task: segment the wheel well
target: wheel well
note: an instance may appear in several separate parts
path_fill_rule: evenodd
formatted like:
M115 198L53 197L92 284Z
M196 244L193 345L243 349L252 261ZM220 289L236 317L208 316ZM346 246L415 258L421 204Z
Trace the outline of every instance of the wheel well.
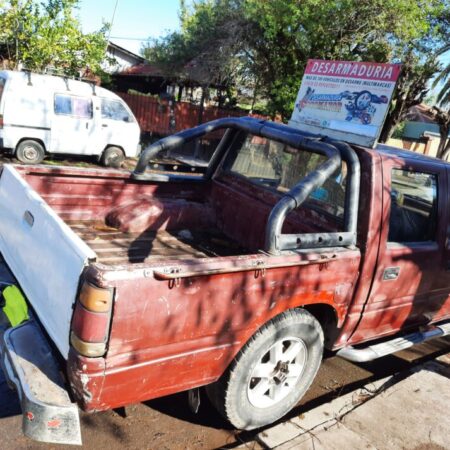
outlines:
M302 308L306 310L315 317L320 324L323 330L325 341L325 347L329 349L332 347L334 342L337 337L337 333L338 329L337 324L337 314L335 309L331 306L327 304L311 304L302 306Z
M26 140L34 141L40 144L43 148L45 153L47 153L47 151L44 143L41 139L37 138L23 137L25 138L22 138L18 141L14 150L14 154L16 153L19 146L23 141L28 141Z

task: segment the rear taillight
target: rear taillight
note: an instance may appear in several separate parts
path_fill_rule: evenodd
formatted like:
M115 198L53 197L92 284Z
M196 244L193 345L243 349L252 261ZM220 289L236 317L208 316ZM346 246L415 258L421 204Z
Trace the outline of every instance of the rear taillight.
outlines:
M113 297L113 290L106 288L100 288L86 281L82 285L73 316L72 323L70 340L73 347L82 355L90 357L98 357L105 355L109 331Z
M3 127L4 122L3 120L3 116L4 115L0 114L0 129L4 128Z

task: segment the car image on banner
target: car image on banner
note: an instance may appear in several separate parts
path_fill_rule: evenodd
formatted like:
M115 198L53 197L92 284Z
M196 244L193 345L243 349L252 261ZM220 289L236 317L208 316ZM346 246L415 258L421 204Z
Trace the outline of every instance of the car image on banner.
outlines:
M324 133L336 138L363 145L373 146L381 131L388 109L390 100L401 66L396 64L388 64L336 61L309 60L305 72L292 115L290 125L306 131Z

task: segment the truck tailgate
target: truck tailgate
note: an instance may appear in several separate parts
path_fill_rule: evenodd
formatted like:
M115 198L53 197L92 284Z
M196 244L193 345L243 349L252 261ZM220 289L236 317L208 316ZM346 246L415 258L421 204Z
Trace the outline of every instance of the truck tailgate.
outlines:
M70 326L72 314L72 306L75 301L81 273L90 260L94 260L97 256L55 213L33 189L26 183L12 166L4 165L0 178L0 250L46 330L63 356L68 358Z

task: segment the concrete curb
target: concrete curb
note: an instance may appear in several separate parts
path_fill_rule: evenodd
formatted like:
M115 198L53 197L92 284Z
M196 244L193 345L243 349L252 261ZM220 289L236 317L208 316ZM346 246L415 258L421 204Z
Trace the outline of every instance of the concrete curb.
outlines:
M256 437L256 441L265 448L282 450L299 449L347 449L379 449L416 448L443 449L450 449L450 441L447 437L450 429L450 418L447 413L450 402L450 353L408 371L373 382L311 410L299 416L260 432Z

